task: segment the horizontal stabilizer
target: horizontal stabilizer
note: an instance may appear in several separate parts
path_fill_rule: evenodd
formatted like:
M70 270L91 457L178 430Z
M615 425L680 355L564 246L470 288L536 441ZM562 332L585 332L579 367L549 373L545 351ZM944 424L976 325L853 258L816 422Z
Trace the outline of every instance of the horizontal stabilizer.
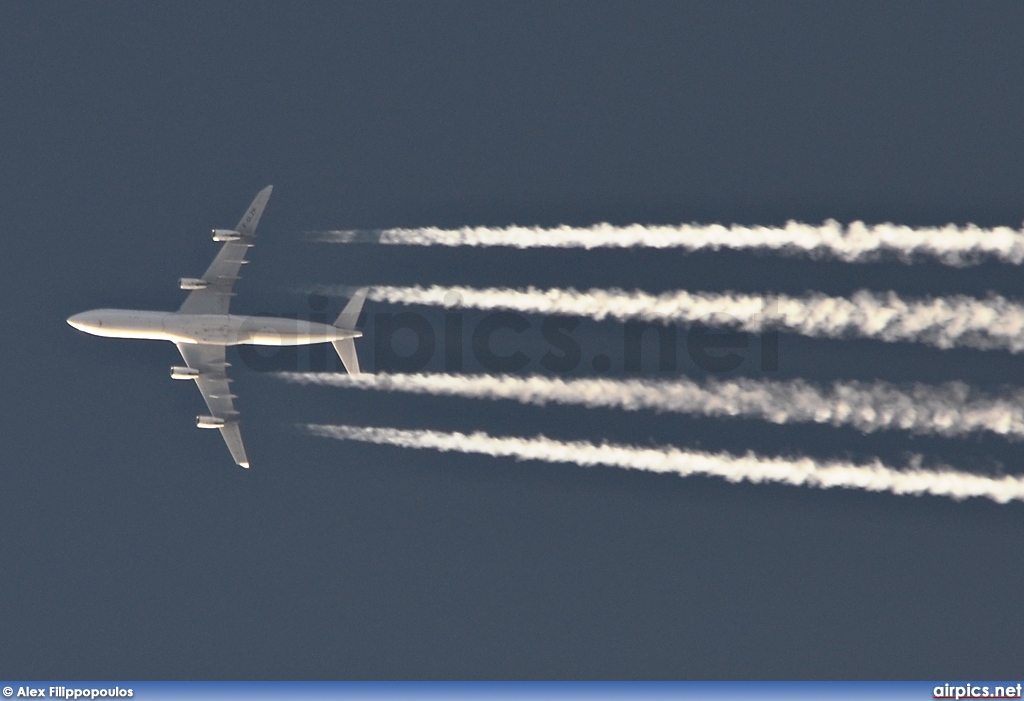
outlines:
M354 342L352 338L343 339L331 342L334 347L346 369L350 375L360 375L360 370Z
M356 290L334 323L334 326L347 330L351 330L355 329L362 307L368 292L367 286Z

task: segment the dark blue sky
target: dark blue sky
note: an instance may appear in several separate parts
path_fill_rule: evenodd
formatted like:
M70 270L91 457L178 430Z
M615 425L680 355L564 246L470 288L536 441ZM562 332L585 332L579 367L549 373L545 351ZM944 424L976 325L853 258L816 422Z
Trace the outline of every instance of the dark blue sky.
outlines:
M846 294L864 288L920 294L1024 294L1020 268L994 264L959 270L928 264L839 265L758 255L628 251L507 251L316 245L302 241L302 230L358 227L710 221L779 224L789 219L1019 226L1024 198L1024 7L1015 3L517 3L304 4L7 3L0 8L0 271L6 283L0 457L0 670L22 678L956 678L1013 676L1021 667L1024 506L768 486L419 452L316 439L295 432L295 422L338 422L533 435L841 458L878 455L897 464L913 453L973 470L1019 472L1020 445L994 439L942 440L824 428L289 387L236 360L233 371L252 470L234 468L218 435L192 427L202 402L194 387L166 378L178 356L170 344L95 339L68 328L65 317L95 307L177 308L177 277L201 274L216 250L208 229L233 225L260 186L276 185L232 311L310 314L309 302L292 288L317 283L610 286ZM832 342L782 337L778 377L1019 384L1020 356L858 341ZM576 333L586 357L607 352L621 376L622 326L584 322ZM359 352L372 371L372 324ZM370 316L400 310L370 303ZM733 374L760 376L752 361ZM420 310L440 328L440 312Z

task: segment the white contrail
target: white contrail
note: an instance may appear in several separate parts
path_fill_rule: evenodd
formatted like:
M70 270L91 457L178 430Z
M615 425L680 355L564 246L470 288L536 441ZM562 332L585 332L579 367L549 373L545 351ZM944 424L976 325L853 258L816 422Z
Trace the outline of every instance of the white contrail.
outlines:
M470 434L388 428L314 424L303 427L311 433L332 438L412 448L437 450L592 466L618 467L685 476L700 475L721 477L731 482L770 482L822 488L840 487L898 494L930 494L958 499L983 496L999 503L1024 499L1024 479L1009 475L997 478L953 470L895 469L876 460L867 464L836 461L820 462L807 457L789 458L761 457L749 452L745 456L684 450L668 446L653 448L604 443L599 445L582 441L565 442L539 436L533 438L497 437L480 432Z
M887 223L869 226L859 220L844 227L833 219L816 226L790 221L783 227L703 225L641 225L615 226L604 223L585 228L564 226L549 228L511 226L502 228L466 227L457 229L423 228L398 228L365 231L347 230L308 232L318 240L343 243L369 241L385 244L432 246L498 246L518 248L626 248L630 247L677 248L692 251L703 249L759 249L853 262L869 261L888 254L909 262L918 257L931 257L949 265L967 265L987 258L1015 264L1024 262L1024 232L1007 227L981 228L973 225L914 228Z
M474 308L484 310L503 309L527 313L587 316L596 319L640 320L665 323L701 322L755 332L780 329L812 337L843 338L856 336L891 342L906 341L925 343L945 349L962 346L984 349L1004 349L1016 353L1024 351L1024 307L998 295L980 299L961 295L905 300L892 292L880 293L860 291L847 298L813 294L802 297L757 294L669 292L660 295L615 289L592 289L584 292L569 288L536 289L448 287L440 286L418 287L379 286L371 289L370 298L382 302ZM345 292L348 288L322 286L314 289L330 293Z
M778 424L804 422L853 427L865 433L892 429L954 437L984 431L1014 438L1024 437L1024 393L1018 392L999 397L986 396L961 382L935 386L917 384L904 389L889 383L836 382L824 389L803 381L766 381L746 379L700 383L687 379L667 381L600 379L563 379L540 376L425 374L381 374L299 373L277 373L290 382L352 388L486 399L503 399L538 405L553 403L634 410L647 409L718 417L729 416L752 417Z

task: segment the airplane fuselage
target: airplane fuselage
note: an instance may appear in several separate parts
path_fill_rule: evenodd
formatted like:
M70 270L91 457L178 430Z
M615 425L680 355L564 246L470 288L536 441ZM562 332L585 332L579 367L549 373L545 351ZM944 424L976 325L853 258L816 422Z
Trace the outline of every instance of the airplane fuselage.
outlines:
M115 309L97 309L75 315L68 319L68 323L79 330L98 336L135 339L164 340L176 343L191 343L229 346L240 345L292 346L331 342L361 336L359 331L341 329L329 324L277 317L206 314Z

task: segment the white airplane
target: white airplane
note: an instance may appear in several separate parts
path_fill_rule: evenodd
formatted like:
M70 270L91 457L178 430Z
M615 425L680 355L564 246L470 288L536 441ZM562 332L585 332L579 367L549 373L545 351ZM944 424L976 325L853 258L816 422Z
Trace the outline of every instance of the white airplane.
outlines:
M244 344L278 346L304 345L331 342L349 374L357 375L360 371L353 339L363 336L355 327L367 290L357 290L333 325L283 318L229 315L230 298L247 250L254 245L255 231L272 190L271 185L259 192L234 230L213 229L213 240L225 243L202 278L180 278L179 288L192 291L177 312L101 309L84 312L70 317L66 321L75 328L93 335L120 338L167 340L175 343L187 367L171 366L171 378L195 381L211 414L196 416L197 427L219 429L235 462L246 469L249 465L239 429L239 413L234 409L226 370L229 365L225 360L226 346Z

